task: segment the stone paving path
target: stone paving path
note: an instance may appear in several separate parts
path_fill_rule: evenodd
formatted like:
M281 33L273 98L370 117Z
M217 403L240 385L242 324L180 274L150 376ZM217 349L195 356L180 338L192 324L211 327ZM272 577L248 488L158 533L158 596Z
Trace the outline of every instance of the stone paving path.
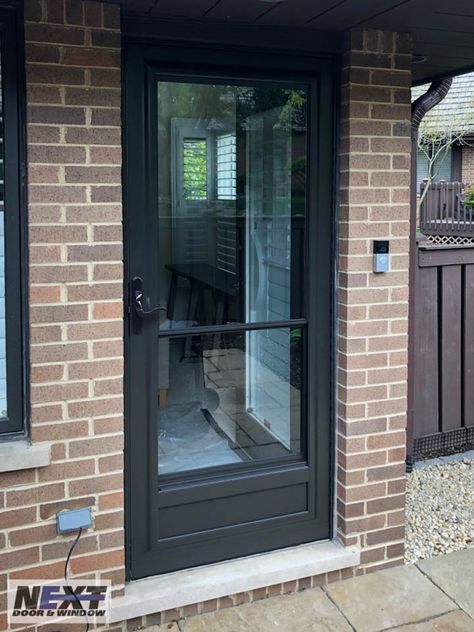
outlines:
M176 623L148 628L149 632L301 632L379 632L387 630L398 632L474 632L474 547L462 551L420 562L414 565L393 568L331 584L323 588L311 589L295 594L275 597L190 618Z

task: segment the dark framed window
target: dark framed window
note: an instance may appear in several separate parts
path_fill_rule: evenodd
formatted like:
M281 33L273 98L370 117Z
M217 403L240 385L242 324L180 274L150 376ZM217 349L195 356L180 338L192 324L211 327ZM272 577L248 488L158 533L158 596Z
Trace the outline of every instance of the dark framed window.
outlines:
M15 10L1 9L0 14L0 219L0 435L23 432L24 428L25 411L24 346L25 313L23 288L26 271L25 266L22 212L24 206L22 183L23 179L22 142L21 126L22 116L20 83L21 65L19 26L19 16Z
M449 182L453 180L454 162L455 153L454 148L449 148L447 151L443 153L442 159L435 160L431 166L432 173L434 177L434 181L437 182L444 180ZM430 166L428 157L422 152L418 150L417 157L417 180L420 185L423 181L423 180L428 178Z

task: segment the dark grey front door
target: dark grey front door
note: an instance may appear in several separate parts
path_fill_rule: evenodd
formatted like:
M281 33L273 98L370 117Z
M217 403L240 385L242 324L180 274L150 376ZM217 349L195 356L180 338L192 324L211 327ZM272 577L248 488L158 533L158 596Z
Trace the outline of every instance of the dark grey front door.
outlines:
M218 51L128 48L126 108L126 228L128 284L127 361L127 521L129 574L134 578L329 537L329 465L331 290L331 174L322 161L331 161L332 115L330 65L312 60L312 73L274 72L283 61L262 55L253 71L236 71L236 57ZM243 54L238 58L255 66L255 57Z

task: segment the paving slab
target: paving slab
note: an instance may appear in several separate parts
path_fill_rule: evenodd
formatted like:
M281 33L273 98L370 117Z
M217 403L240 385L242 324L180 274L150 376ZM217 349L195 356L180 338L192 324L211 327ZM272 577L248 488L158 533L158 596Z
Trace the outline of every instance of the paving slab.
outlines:
M335 632L353 632L343 616L320 589L316 588L289 595L275 597L190 618L184 621L183 632Z
M375 632L430 618L458 609L455 603L451 600L414 566L400 566L331 584L326 589L331 598L358 632Z
M395 628L392 632L473 632L474 628L474 620L469 617L464 611L458 610L427 621L417 623Z
M451 553L447 555L436 557L426 560L419 561L417 565L438 586L446 593L464 610L474 619L474 548L469 548L462 551Z

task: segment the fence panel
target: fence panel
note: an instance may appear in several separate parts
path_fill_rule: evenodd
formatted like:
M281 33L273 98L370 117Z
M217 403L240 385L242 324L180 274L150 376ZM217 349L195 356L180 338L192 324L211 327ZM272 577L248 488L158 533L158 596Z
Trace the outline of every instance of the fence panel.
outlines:
M464 297L465 295L463 321L464 325L463 338L464 353L463 380L465 386L464 391L464 411L465 417L464 421L466 426L474 426L474 265L465 267L464 284Z
M415 322L414 342L415 346L415 356L414 385L415 390L414 405L414 434L415 438L439 432L439 410L438 402L439 398L438 351L438 276L436 267L428 267L426 268L418 268L416 279Z
M439 294L440 310L440 321L438 327L438 333L440 346L441 382L440 404L441 408L440 421L440 431L445 432L462 427L462 396L461 373L462 359L461 338L462 316L462 285L461 281L462 269L460 265L439 266L441 289Z
M414 345L414 366L413 439L412 454L423 451L420 445L429 446L435 451L441 447L450 448L452 443L474 442L474 246L436 248L428 247L421 242L417 244L416 288L413 338L410 343Z

